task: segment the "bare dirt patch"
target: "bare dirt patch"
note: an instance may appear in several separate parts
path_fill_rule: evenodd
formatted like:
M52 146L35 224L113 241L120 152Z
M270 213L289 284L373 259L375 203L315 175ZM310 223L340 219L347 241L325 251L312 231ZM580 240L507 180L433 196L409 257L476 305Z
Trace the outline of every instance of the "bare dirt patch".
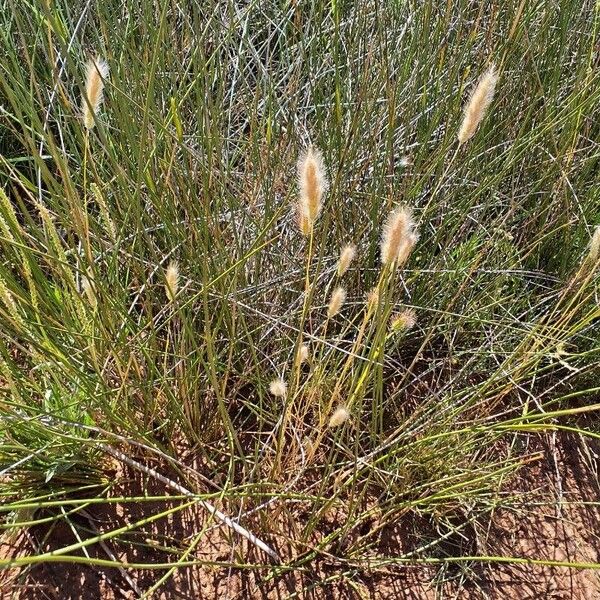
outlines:
M293 537L293 525L282 537L268 539L284 557L295 556L294 569L278 571L264 566L264 556L224 528L216 526L199 506L190 507L107 542L104 548L95 543L87 548L88 556L106 561L109 552L125 563L168 563L199 535L199 541L190 557L210 563L181 568L150 597L164 599L324 598L381 600L394 598L423 599L450 597L471 599L502 598L525 600L543 598L590 600L600 597L600 571L531 564L507 564L470 561L448 565L430 564L370 566L346 560L342 553L320 554L306 562L288 543ZM525 466L502 493L511 497L510 507L491 511L489 519L463 531L463 536L446 540L442 549L447 556L506 556L529 559L587 563L600 561L600 518L597 470L599 448L575 435L551 434L528 448L543 452L543 459ZM5 570L1 575L1 597L28 600L48 598L66 600L135 598L152 587L166 571L46 562L26 569ZM94 505L74 517L79 537L91 536L150 516L178 505L179 501ZM374 522L366 525L376 529L373 558L392 558L417 547L428 524L411 514L386 525ZM60 521L53 525L32 527L17 540L1 548L3 556L23 556L55 550L78 541L70 524ZM133 495L165 493L163 488L136 473L124 473L120 493ZM260 532L264 514L243 524ZM338 527L339 518L333 513L327 526ZM228 564L256 565L250 569L239 569Z

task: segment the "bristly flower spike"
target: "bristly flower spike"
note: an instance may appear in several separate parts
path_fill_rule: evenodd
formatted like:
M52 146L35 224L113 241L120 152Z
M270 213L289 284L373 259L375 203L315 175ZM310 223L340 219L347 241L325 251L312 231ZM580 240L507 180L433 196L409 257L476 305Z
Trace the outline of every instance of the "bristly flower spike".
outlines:
M331 429L339 426L346 422L349 418L350 414L346 407L340 405L333 413L330 418L328 425Z
M458 140L461 145L468 141L475 134L489 107L493 99L498 78L493 64L489 69L483 74L473 91L469 100L465 108L463 120L460 127L458 135Z
M353 244L347 244L341 250L338 262L337 271L338 277L342 276L346 273L350 266L356 255L356 246Z
M269 390L272 395L276 397L285 397L287 392L287 386L285 382L284 382L282 378L277 378L270 382Z
M297 360L298 364L302 364L309 360L309 348L307 344L303 344L298 348L297 355Z
M390 325L391 330L395 332L403 331L410 329L416 325L417 319L416 312L412 309L406 309L392 317Z
M400 266L406 262L418 239L410 209L404 206L399 206L391 212L385 224L381 242L381 260L384 265Z
M328 306L327 316L330 318L336 315L340 310L345 301L346 297L346 293L344 287L339 286L334 289L331 295Z
M299 199L297 207L299 226L303 234L307 235L311 230L322 209L322 198L327 189L328 184L321 152L317 149L311 146L300 157L298 163L298 175Z
M85 95L82 101L83 122L86 129L91 130L94 126L96 116L103 99L104 84L109 74L109 68L107 62L98 57L87 62L86 69L86 74Z
M178 292L179 286L179 269L177 261L171 261L167 267L165 274L165 289L167 297L170 302L174 302Z

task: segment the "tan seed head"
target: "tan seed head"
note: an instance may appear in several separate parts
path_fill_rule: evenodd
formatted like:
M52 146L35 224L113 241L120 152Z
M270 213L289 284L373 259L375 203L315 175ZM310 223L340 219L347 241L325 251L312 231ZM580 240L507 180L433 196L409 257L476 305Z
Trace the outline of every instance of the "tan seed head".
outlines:
M95 291L94 286L91 280L86 276L82 276L81 283L81 287L91 306L95 308L97 304L97 300Z
M339 277L343 276L347 271L356 255L356 246L353 244L347 244L341 250L337 268L337 273Z
M367 293L367 310L371 311L375 309L379 302L379 287L374 287Z
M83 122L86 129L90 130L94 127L95 119L103 99L104 84L109 74L109 68L107 63L101 58L98 57L87 62L86 69L86 74L85 95L82 101Z
M399 331L407 330L415 326L417 321L417 317L415 311L411 309L406 309L393 316L390 324L392 331L398 332Z
M384 265L389 265L393 264L396 266L403 264L407 259L415 244L417 239L411 212L409 208L404 206L399 206L391 212L385 224L381 244L381 260Z
M302 344L298 349L297 356L297 360L299 364L301 364L307 361L309 357L309 349L307 345L306 344Z
M179 269L177 261L171 261L167 267L165 274L165 289L167 297L171 303L174 301L177 295L179 287Z
M494 94L498 78L493 64L482 76L474 89L468 102L465 108L463 120L460 127L458 135L458 140L460 144L467 142L476 132L488 109L493 99Z
M340 405L332 414L329 420L328 426L331 428L337 427L341 425L346 422L350 418L350 414L346 407Z
M336 315L340 310L345 301L346 297L346 293L344 287L338 286L333 291L329 301L328 308L327 316L330 318Z
M323 162L322 156L319 150L311 146L301 156L298 162L299 210L300 228L303 233L306 229L310 232L322 208L322 199L328 184ZM308 223L303 223L304 219Z
M269 390L272 395L276 397L285 397L287 390L287 386L285 382L284 382L282 378L278 378L271 381L269 386Z

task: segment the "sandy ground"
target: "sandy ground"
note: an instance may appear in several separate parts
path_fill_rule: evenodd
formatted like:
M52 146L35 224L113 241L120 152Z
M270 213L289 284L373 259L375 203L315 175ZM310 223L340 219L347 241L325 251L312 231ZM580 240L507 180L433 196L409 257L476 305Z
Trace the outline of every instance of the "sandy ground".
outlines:
M456 598L475 599L600 599L600 571L521 564L505 564L472 562L449 565L389 565L376 568L344 561L333 555L319 557L291 572L276 574L268 569L242 570L218 566L196 566L179 570L150 597L160 599L247 599L318 598L372 600L397 598L418 599ZM552 434L538 444L544 458L525 467L508 485L505 493L513 497L512 508L493 511L488 519L464 530L464 535L446 541L443 550L450 556L508 556L572 562L600 562L600 508L593 504L599 500L596 472L598 457L593 446L576 436ZM165 571L104 568L61 563L46 563L20 572L14 569L0 572L1 598L75 600L137 598L157 581ZM205 515L197 509L184 511L146 528L146 535L170 548L191 540L206 526ZM418 542L421 525L416 517L406 517L393 524L379 524L373 557L393 557L408 550ZM228 562L261 560L254 550L225 534L220 528L204 533L193 555L199 559ZM48 551L76 542L75 535L65 523L49 532L41 526L32 528L11 546L4 544L0 549L4 557L31 554L34 548ZM165 508L165 504L143 503L95 510L93 515L77 517L82 525L98 531L131 522ZM127 545L109 541L104 548L96 544L89 548L89 556L106 559L109 552L128 562L164 562L172 559L168 552L134 544L142 541L143 533ZM283 542L277 548L283 556L289 556L290 548Z

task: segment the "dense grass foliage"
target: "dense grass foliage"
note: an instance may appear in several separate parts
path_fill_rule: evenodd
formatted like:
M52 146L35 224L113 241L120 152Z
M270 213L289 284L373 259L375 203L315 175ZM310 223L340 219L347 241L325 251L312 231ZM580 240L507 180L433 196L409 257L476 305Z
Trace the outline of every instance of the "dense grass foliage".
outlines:
M134 470L147 463L232 516L262 506L244 525L288 559L289 547L312 558L323 551L360 563L369 554L372 534L348 536L376 514L381 524L415 513L432 523L418 556L445 558L437 543L506 502L502 486L530 459L529 438L563 426L594 436L593 418L584 432L576 414L596 410L600 369L598 264L590 254L590 240L600 219L598 9L592 1L478 3L474 2L257 2L1 0L0 21L0 485L6 529L14 534L13 522L66 519L76 528L79 507L91 512L120 485L113 476L115 461ZM329 182L320 216L308 238L298 230L296 160L310 143L321 150ZM406 264L395 270L381 267L380 243L386 216L400 203L412 207L420 238ZM471 88L493 62L499 78L493 102L473 138L459 146L457 135ZM104 98L91 129L82 126L82 102L88 58L101 55L110 67ZM343 277L335 274L340 247L356 243L357 255ZM325 515L335 505L345 516L331 532L313 541ZM337 315L326 317L331 292L341 284L347 296ZM417 324L390 326L392 316L411 309ZM330 416L341 404L349 413L341 425L330 428ZM177 288L165 287L167 267L177 261ZM277 377L287 385L284 396L270 393ZM185 545L178 556L167 555L164 562L190 559ZM308 361L296 360L301 343L309 347ZM376 285L380 301L368 305L367 294ZM56 500L78 499L59 511ZM39 555L19 559L24 563L45 560ZM293 537L282 523L295 520ZM73 556L85 542L63 552Z

